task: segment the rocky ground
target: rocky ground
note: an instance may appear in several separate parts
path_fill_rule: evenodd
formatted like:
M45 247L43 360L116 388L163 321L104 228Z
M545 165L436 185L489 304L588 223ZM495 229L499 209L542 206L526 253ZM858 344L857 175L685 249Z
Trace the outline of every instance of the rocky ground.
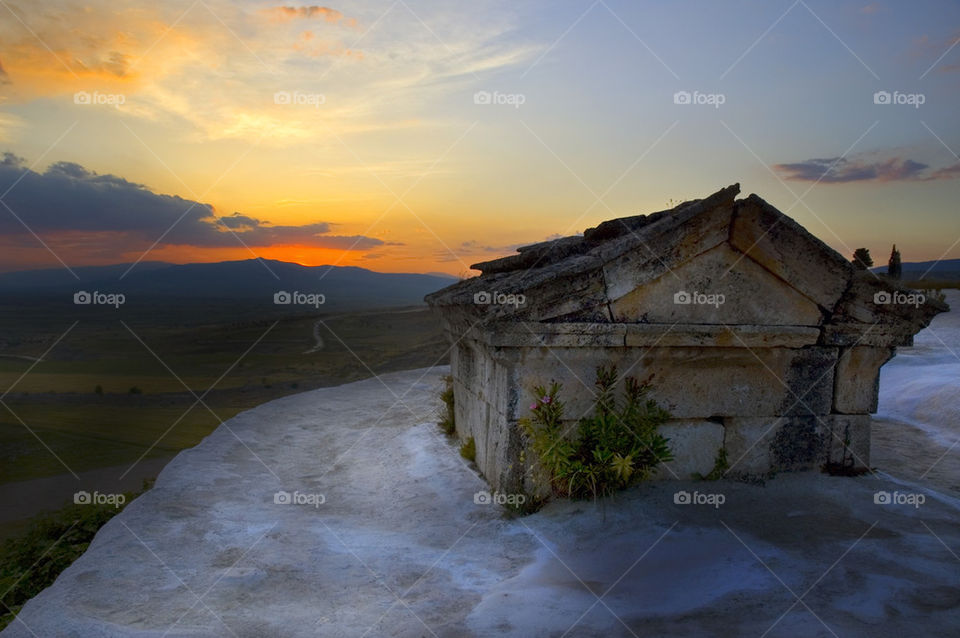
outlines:
M3 636L192 637L405 636L824 636L951 635L960 624L960 502L920 481L914 483L882 473L856 478L837 478L811 472L781 475L761 486L726 481L651 483L623 494L607 506L559 501L528 517L512 518L496 505L474 503L485 484L435 427L443 368L394 373L341 387L316 390L269 402L232 419L199 445L178 455L162 472L155 487L103 527L87 552L48 589L28 603ZM678 491L710 504L676 504ZM876 504L878 492L903 503Z

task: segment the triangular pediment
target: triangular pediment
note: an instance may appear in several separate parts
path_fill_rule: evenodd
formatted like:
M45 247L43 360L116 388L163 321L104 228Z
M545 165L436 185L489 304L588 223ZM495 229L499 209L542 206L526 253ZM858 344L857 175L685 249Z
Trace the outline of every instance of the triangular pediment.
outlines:
M723 243L670 270L656 279L639 286L617 299L609 301L613 322L749 325L820 325L823 315L817 304L749 257Z
M821 340L836 345L856 344L868 337L873 345L901 345L946 307L934 299L914 309L876 301L900 290L896 282L856 271L849 261L786 215L756 195L735 199L740 187L736 183L705 198L686 202L666 211L609 220L578 235L522 247L517 254L475 265L484 273L427 296L428 303L441 311L451 335L481 325L500 325L502 321L556 323L776 326L814 326L822 328ZM867 326L873 333L864 337Z

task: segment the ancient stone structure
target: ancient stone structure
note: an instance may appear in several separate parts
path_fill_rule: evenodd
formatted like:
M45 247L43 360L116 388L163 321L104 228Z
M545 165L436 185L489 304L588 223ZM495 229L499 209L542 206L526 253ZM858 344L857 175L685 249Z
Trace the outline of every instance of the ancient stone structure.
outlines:
M704 199L686 202L668 211L611 220L577 235L520 248L518 254L473 266L483 273L428 296L454 346L452 357L457 431L462 438L475 437L477 465L493 486L504 491L524 488L524 473L519 461L523 442L517 419L528 415L534 386L559 380L569 417L576 418L591 411L596 366L616 363L620 372L651 382L651 394L674 418L660 429L668 437L676 459L658 474L665 478L709 472L722 447L735 474L820 467L829 461L863 467L869 462L871 412L876 411L879 368L946 306L869 272L855 269L847 260L755 194L738 201L739 185L729 186Z

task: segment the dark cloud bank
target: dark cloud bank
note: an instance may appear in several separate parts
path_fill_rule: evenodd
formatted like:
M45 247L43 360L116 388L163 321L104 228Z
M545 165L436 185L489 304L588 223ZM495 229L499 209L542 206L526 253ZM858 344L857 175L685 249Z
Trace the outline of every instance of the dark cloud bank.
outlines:
M27 233L24 224L37 234L75 231L124 233L151 243L163 235L163 244L209 247L234 247L242 245L237 237L247 246L264 246L280 244L300 244L323 248L366 250L389 244L373 237L331 235L332 225L326 222L297 225L274 225L256 218L238 213L220 217L211 205L174 196L154 193L144 186L110 174L100 175L72 162L57 162L40 174L26 167L24 160L10 153L4 153L0 162L0 199L13 213L0 206L0 233L11 235Z

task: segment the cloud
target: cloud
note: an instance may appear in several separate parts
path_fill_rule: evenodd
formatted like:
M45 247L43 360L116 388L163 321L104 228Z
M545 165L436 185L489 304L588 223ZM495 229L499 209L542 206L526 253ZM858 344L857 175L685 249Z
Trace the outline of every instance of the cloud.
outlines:
M96 114L96 107L72 104L72 95L79 91L122 94L126 100L117 113L122 119L143 119L167 129L176 140L192 143L234 139L285 147L328 142L331 130L344 138L374 132L402 132L415 128L432 133L453 125L446 99L469 90L477 74L495 72L529 63L543 47L505 36L515 24L517 10L491 11L480 19L469 18L446 2L418 9L419 16L396 10L363 38L363 50L353 47L357 37L347 32L354 19L331 7L273 0L255 7L230 0L206 0L207 10L184 11L173 2L136 6L102 0L82 2L21 3L13 9L22 21L0 19L0 58L14 85L1 96L9 104L28 104L37 98L53 98L80 114ZM277 104L273 94L281 90L324 95L326 101L318 107L311 104ZM429 163L444 150L438 139L436 146L418 143L419 154ZM338 60L317 74L316 60L325 58ZM363 4L350 4L347 13L368 10ZM28 122L41 117L42 109L25 116ZM0 141L12 138L0 130ZM448 46L436 46L439 36Z
M2 64L2 61L0 61L0 85L10 84L11 82L7 73Z
M484 245L474 239L461 242L460 249L468 254L495 252L508 249L503 247L500 248L488 245Z
M959 162L950 166L939 169L930 175L930 179L951 179L960 177L960 162Z
M929 165L911 159L895 157L878 160L872 160L866 156L852 159L840 158L811 159L800 162L775 164L773 168L789 180L831 183L868 182L929 181L959 177L960 173L956 166L931 170Z
M74 233L123 235L128 242L150 245L160 237L163 245L185 245L201 247L269 246L281 244L350 250L367 250L392 244L373 237L330 235L332 225L326 221L300 225L278 225L240 213L219 217L212 205L175 196L155 193L144 186L110 174L101 175L73 162L56 162L40 173L27 168L23 159L11 153L4 153L0 158L0 192L10 190L3 200L17 217L5 210L0 215L0 234L19 235L27 233L23 223L38 234Z
M218 223L232 230L249 230L257 227L261 224L260 220L235 212L230 216L223 216L219 218Z
M915 59L927 59L931 61L930 63L937 64L944 58L944 53L950 50L960 42L960 30L954 30L947 38L934 37L924 34L914 40L911 47L910 56ZM943 72L950 72L956 70L954 65L947 65L939 66L938 71Z
M266 15L274 21L281 22L286 22L296 20L300 20L321 19L329 23L338 23L345 18L340 11L328 7L312 5L295 7L291 6L277 6L261 10L262 14ZM344 24L348 26L356 26L356 19L350 18L344 21Z

